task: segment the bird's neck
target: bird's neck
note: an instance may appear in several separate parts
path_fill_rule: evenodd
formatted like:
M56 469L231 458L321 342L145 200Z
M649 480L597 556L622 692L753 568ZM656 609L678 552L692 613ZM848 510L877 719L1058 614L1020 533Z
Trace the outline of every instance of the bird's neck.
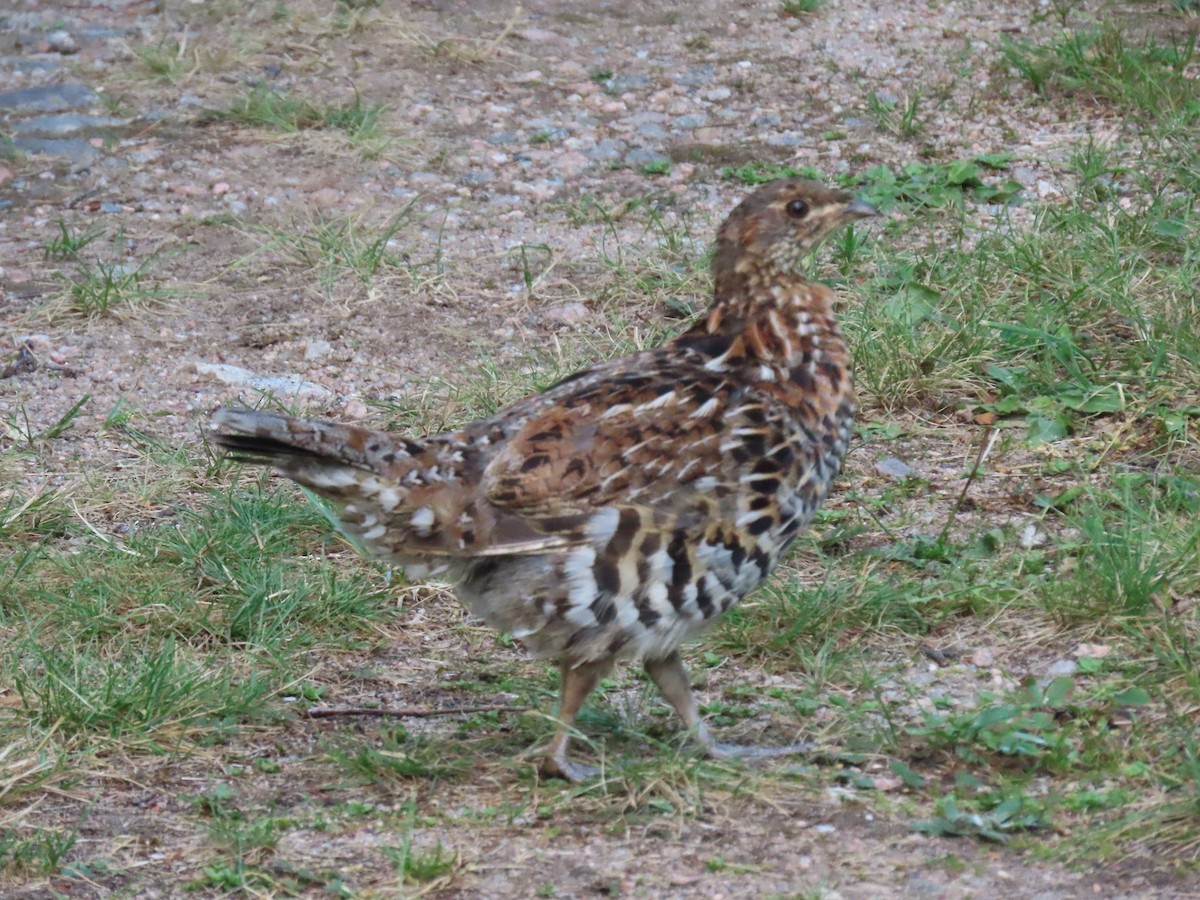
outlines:
M851 357L833 312L835 296L826 286L809 281L796 273L775 273L747 277L738 273L736 278L718 279L715 300L706 317L679 339L710 355L709 368L739 370L740 374L791 406L816 407L819 412L836 415L839 409L852 408Z

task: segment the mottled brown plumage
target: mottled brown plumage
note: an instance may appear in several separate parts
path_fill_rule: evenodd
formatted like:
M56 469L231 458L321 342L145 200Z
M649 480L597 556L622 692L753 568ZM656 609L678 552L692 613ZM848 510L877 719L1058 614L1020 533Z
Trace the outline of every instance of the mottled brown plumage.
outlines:
M617 657L637 658L710 753L748 752L713 742L700 718L677 648L691 634L710 623L763 581L827 494L846 451L854 414L849 353L835 322L832 292L801 275L802 258L827 233L874 211L869 205L812 181L782 180L762 186L739 205L721 227L713 264L715 302L694 328L659 347L592 367L457 432L415 439L271 413L224 409L215 416L218 444L250 460L265 463L339 504L343 527L371 552L402 565L410 576L436 575L454 583L461 599L490 624L519 638L533 653L558 659L562 669L561 727L544 762L546 772L580 780L591 771L567 758L568 731L585 697Z

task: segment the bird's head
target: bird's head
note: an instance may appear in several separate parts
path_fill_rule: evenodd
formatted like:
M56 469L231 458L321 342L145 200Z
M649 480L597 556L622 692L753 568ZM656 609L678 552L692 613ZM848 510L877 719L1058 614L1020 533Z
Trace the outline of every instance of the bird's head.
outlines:
M879 215L873 206L843 191L827 187L816 181L800 179L780 179L761 186L742 201L727 218L719 231L713 269L719 285L724 277L751 276L756 269L784 273L794 272L800 268L804 258L825 236L856 219Z

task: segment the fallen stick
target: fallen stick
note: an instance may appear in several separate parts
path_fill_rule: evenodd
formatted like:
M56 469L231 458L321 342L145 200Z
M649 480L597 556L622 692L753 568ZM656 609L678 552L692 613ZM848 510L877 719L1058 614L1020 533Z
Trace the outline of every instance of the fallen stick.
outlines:
M323 708L307 709L306 716L313 718L322 718L360 716L380 716L420 718L492 711L505 711L522 712L529 708L507 705L483 705L479 706L440 709L367 707Z

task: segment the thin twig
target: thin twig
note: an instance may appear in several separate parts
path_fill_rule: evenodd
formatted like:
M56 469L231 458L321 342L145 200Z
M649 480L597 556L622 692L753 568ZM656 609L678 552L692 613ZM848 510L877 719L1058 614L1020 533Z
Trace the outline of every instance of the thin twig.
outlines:
M523 712L530 708L500 704L438 709L408 708L381 708L358 707L332 708L316 708L307 710L306 715L312 718L324 718L358 716L377 716L422 718L460 714L497 711Z
M937 540L940 544L947 536L959 513L965 500L970 487L990 453L999 433L993 426L988 426L983 436L980 448L973 465L954 506Z

